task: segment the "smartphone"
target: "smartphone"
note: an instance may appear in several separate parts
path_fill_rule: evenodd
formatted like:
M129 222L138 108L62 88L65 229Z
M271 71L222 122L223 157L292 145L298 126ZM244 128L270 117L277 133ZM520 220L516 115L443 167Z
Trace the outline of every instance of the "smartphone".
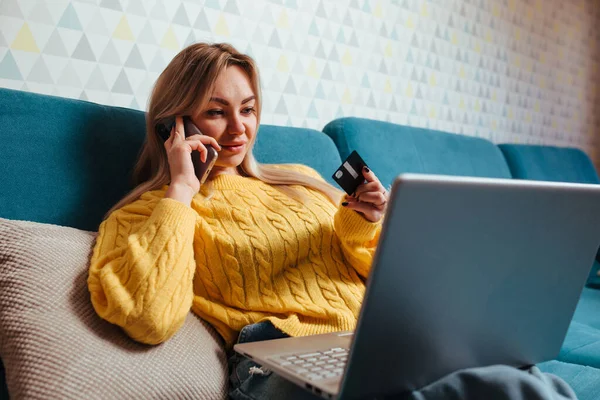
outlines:
M207 157L206 162L201 162L200 152L196 150L192 151L191 156L196 176L197 176L201 185L205 182L218 157L217 151L211 145L204 145L207 149ZM169 138L171 130L175 123L174 118L165 122L157 124L157 132L164 141L165 141ZM197 134L202 134L195 124L194 124L189 116L184 116L183 118L185 137L188 137Z

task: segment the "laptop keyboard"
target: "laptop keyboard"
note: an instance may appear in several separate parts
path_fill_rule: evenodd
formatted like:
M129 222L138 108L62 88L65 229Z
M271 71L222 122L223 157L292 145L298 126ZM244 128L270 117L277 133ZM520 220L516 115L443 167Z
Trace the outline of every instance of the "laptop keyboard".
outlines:
M341 376L344 370L345 365L347 361L348 349L336 347L326 350L307 353L287 354L269 358L274 362L283 367L304 377L309 380L313 381L332 378Z

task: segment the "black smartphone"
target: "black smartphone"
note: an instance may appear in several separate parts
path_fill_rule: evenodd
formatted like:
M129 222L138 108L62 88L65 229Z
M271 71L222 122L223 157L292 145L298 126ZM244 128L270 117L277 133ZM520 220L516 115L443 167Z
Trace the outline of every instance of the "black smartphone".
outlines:
M196 150L192 151L191 156L194 167L195 173L202 185L208 176L218 157L217 151L211 145L205 145L208 151L206 162L201 162L200 152ZM165 141L169 138L172 129L175 123L175 119L171 119L158 124L156 130L160 137ZM189 116L184 116L183 118L185 137L188 137L197 134L202 134L198 127L194 124Z

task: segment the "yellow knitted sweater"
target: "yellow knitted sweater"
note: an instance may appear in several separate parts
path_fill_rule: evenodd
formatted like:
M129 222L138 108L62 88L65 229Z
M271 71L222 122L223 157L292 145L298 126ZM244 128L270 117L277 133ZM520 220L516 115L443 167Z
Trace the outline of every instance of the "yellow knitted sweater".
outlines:
M365 289L364 278L368 275L381 224L369 222L353 210L335 206L318 191L300 188L307 198L298 202L272 186L253 178L221 174L212 181L210 194L203 188L193 199L190 207L164 196L167 187L143 194L138 200L115 211L101 225L91 260L88 282L93 307L102 318L123 328L134 339L142 343L157 344L171 337L182 325L190 309L215 327L228 345L233 345L242 326L266 320L293 337L354 329ZM297 170L313 175L318 174L304 166L292 166Z

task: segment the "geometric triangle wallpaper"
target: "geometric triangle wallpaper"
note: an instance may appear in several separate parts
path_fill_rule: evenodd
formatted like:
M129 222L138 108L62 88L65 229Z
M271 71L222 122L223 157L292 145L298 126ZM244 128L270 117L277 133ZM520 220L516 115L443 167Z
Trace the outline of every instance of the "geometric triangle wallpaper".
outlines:
M227 42L256 59L261 72L264 103L262 123L303 127L321 129L327 122L342 116L357 116L486 138L495 142L529 143L579 147L600 163L600 90L598 86L600 54L599 40L600 2L593 0L431 0L197 0L65 0L61 2L2 0L0 4L0 86L144 110L154 81L177 52L189 44L200 41Z

